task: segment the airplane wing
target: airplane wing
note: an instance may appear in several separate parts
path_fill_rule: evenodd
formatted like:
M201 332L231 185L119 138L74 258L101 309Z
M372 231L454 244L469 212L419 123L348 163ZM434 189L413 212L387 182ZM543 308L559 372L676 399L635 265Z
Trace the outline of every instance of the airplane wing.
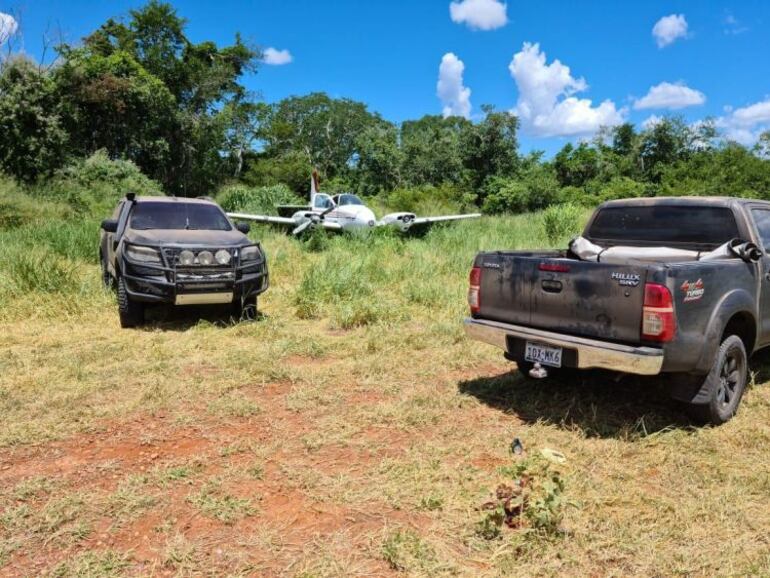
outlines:
M233 219L245 220L263 223L267 223L280 225L293 226L297 224L293 218L274 216L239 213L227 213L227 216Z
M480 213L475 213L471 214L453 215L429 217L415 218L412 222L412 226L429 225L433 223L467 219L478 218L482 216Z
M252 221L260 223L264 223L294 227L292 233L296 235L300 234L309 228L321 226L326 230L335 232L342 231L343 227L339 223L327 221L316 217L316 220L307 219L296 220L292 218L276 216L260 215L240 213L227 213L228 217L235 219Z
M466 219L477 218L481 216L479 213L469 214L426 217L419 218L412 213L402 212L400 213L392 213L384 216L381 220L377 222L377 226L390 226L395 227L400 231L404 233L411 230L423 230L435 223Z

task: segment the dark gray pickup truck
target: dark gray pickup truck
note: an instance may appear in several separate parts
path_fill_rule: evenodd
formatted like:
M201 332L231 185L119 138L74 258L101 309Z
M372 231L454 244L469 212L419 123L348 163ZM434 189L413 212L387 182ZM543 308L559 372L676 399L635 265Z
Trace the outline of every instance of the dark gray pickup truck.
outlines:
M572 241L568 250L535 252L513 251L482 252L476 257L470 276L469 302L472 316L465 320L466 333L473 338L500 347L525 375L536 378L568 368L581 369L596 368L641 375L668 375L673 397L687 403L691 415L702 423L723 424L735 414L747 382L749 355L770 343L770 202L729 198L691 197L618 200L601 204L588 222L582 236Z

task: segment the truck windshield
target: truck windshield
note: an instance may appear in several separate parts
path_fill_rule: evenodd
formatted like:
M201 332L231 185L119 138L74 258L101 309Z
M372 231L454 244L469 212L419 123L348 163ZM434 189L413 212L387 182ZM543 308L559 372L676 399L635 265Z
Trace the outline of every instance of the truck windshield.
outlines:
M611 245L636 244L665 246L670 245L707 245L716 247L739 236L734 214L728 207L655 205L647 206L608 207L600 210L591 225L587 237L597 243L604 242Z
M150 202L138 202L133 209L131 216L131 228L141 230L161 229L170 230L208 230L227 231L231 230L231 225L220 209L214 205L199 203L171 202Z

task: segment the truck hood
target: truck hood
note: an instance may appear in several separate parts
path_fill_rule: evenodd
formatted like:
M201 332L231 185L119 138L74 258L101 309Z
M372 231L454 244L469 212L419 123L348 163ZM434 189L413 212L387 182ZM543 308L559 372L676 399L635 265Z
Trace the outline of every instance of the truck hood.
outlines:
M178 229L170 230L157 229L147 230L132 230L126 230L125 241L150 245L178 245L224 247L245 245L250 243L249 239L242 233L235 229L228 231L200 230L183 230Z

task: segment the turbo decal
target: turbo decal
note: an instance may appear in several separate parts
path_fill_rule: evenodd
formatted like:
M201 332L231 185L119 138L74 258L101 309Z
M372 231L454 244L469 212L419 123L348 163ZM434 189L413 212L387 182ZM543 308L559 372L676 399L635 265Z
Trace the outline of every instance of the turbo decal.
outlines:
M681 290L685 293L684 302L688 302L700 300L703 297L705 290L703 281L700 278L694 282L685 281L681 286Z

